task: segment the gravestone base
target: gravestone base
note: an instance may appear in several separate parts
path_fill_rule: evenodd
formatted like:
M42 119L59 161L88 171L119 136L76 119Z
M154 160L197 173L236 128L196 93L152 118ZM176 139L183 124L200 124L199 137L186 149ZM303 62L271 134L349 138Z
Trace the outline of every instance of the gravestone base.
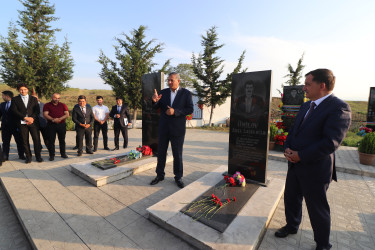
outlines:
M104 170L92 165L91 163L96 161L122 156L125 154L123 153L121 154L113 155L108 157L98 158L94 160L87 161L74 164L71 164L71 171L85 180L97 187L102 186L107 184L127 177L131 175L151 169L156 167L157 163L157 157L147 157L138 159L130 162L126 164L117 166L117 167ZM167 156L166 163L173 162L173 157L171 156Z
M165 229L186 241L188 243L200 249L256 249L261 241L262 238L284 191L285 181L278 179L270 179L268 186L264 187L260 186L226 229L223 233L203 224L180 212L185 206L196 199L223 179L222 173L227 170L227 166L223 165L212 172L206 175L177 192L147 209L149 213L149 219Z

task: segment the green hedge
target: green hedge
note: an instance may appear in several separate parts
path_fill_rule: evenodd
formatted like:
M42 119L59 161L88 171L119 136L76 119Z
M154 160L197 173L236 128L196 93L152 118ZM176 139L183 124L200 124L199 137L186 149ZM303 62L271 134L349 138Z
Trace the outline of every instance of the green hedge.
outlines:
M360 142L358 149L359 152L369 154L375 154L375 132L370 133L366 134Z

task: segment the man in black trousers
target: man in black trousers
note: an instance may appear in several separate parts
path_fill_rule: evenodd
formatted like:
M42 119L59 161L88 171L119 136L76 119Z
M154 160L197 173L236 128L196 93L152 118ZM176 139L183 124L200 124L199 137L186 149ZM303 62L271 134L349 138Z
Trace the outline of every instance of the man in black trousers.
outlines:
M22 83L17 85L17 89L20 94L12 99L10 109L14 116L21 135L26 156L26 163L30 163L32 158L29 141L29 133L31 136L33 141L36 160L38 162L43 162L41 155L41 148L39 126L39 119L40 109L37 98L34 97L28 94L28 88L26 84Z
M163 89L158 96L156 89L152 99L155 109L161 108L158 132L158 158L156 171L157 177L149 184L154 185L164 180L165 172L164 172L166 161L166 156L169 142L171 142L172 152L174 160L173 163L173 169L175 181L178 187L183 188L184 184L182 180L183 172L183 162L182 158L183 146L186 129L186 115L193 113L193 108L192 95L190 91L179 86L180 82L180 75L174 72L169 74L168 81L169 88Z
M22 140L14 115L10 111L11 101L13 97L13 92L7 90L2 92L2 97L4 101L0 105L0 116L2 120L1 125L2 134L3 148L3 160L6 161L9 159L10 143L12 136L14 137L17 147L19 159L25 160L24 151Z
M112 150L119 150L119 138L120 130L122 134L124 139L123 148L126 148L128 144L128 126L131 126L131 120L130 115L128 111L128 106L125 104L123 104L123 99L120 97L116 97L116 101L117 105L112 106L112 107L111 111L109 115L110 117L114 118L114 136L115 148Z
M73 107L72 119L75 124L76 128L76 140L78 144L78 152L77 156L81 156L83 149L83 137L85 137L86 153L93 154L92 147L92 124L94 121L94 116L91 107L87 105L86 98L83 94L78 97L78 106Z
M317 69L306 74L304 90L307 96L310 100L302 105L292 128L290 129L284 146L285 148L284 156L288 161L288 170L286 180L284 195L285 212L287 224L276 232L274 236L282 238L292 234L296 234L302 219L302 201L305 200L313 231L316 244L316 249L330 249L332 246L329 241L331 222L330 213L330 209L327 198L327 190L332 179L337 181L335 166L335 153L345 136L351 121L351 111L349 105L332 94L335 83L335 77L330 69Z

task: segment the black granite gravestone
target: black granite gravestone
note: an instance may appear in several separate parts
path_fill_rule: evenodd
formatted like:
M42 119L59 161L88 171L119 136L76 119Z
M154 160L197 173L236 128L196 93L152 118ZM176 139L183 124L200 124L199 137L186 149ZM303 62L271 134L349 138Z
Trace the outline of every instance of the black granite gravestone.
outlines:
M375 87L370 87L370 92L368 102L367 122L367 127L374 128L375 130Z
M261 71L257 72L253 72L237 74L233 75L232 82L231 112L230 119L229 153L228 166L228 173L233 174L237 171L241 172L245 178L262 184L266 184L266 170L268 155L270 108L271 71Z
M303 90L304 85L298 85L294 86L284 86L283 91L283 96L282 100L283 104L282 108L283 112L282 118L284 126L285 126L285 131L289 131L292 126L293 126L295 119L300 107L304 102L305 97L305 93Z
M155 88L159 94L160 90L164 81L164 73L156 73L146 74L142 76L142 145L149 145L155 155L157 154L158 146L158 127L160 114L160 110L156 110L152 108L153 103L152 102L152 96L154 93Z

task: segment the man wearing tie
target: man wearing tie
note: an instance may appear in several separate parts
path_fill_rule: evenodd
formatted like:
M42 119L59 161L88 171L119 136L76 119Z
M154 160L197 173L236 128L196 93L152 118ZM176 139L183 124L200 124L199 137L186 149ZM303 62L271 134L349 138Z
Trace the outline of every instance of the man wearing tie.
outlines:
M39 119L40 109L37 98L32 96L28 95L28 88L26 84L22 83L17 86L17 88L20 94L12 99L10 109L14 116L22 138L23 146L26 156L26 163L30 163L32 158L29 141L29 134L31 135L34 145L34 150L37 163L38 162L43 162L43 159L41 157L41 148L39 126Z
M288 161L288 169L285 186L284 199L286 220L287 224L276 232L274 236L282 238L292 234L296 234L302 219L302 202L304 197L314 234L314 239L317 245L315 249L329 249L333 246L329 243L330 228L331 224L330 209L327 199L327 190L332 179L337 180L335 166L335 152L343 140L350 125L351 119L351 111L349 105L332 94L335 83L335 77L331 71L327 69L317 69L306 74L304 90L307 96L310 100L302 105L293 126L290 130L284 146L285 148L284 156Z
M92 124L94 121L94 116L91 107L87 105L86 98L83 94L78 97L78 106L76 105L73 109L72 116L72 120L75 124L76 128L76 141L78 144L78 152L77 156L81 156L83 151L83 137L85 137L86 153L93 154L92 147Z
M131 126L131 122L130 115L128 111L128 106L125 104L123 104L123 99L120 97L116 97L116 101L117 105L112 106L111 112L110 112L109 116L113 118L114 118L114 136L115 148L112 150L119 150L119 138L120 130L122 134L124 139L123 148L126 148L128 144L128 132L127 130L128 126Z
M180 81L180 75L174 72L169 74L168 81L169 88L161 90L160 95L157 94L156 89L152 99L155 109L161 108L161 113L159 122L158 153L157 167L156 170L157 175L150 185L154 185L164 180L165 172L164 172L166 160L166 155L169 142L171 142L172 151L174 160L173 163L173 168L175 181L178 187L183 188L185 184L182 182L183 170L183 163L182 156L183 146L186 128L186 115L193 113L193 107L192 96L189 90L179 87Z
M14 115L10 112L11 100L13 97L13 91L2 91L2 97L4 101L0 105L0 117L2 118L1 127L2 132L3 150L3 160L6 161L9 159L10 143L13 134L16 143L19 157L19 159L25 160L24 151L21 138Z

